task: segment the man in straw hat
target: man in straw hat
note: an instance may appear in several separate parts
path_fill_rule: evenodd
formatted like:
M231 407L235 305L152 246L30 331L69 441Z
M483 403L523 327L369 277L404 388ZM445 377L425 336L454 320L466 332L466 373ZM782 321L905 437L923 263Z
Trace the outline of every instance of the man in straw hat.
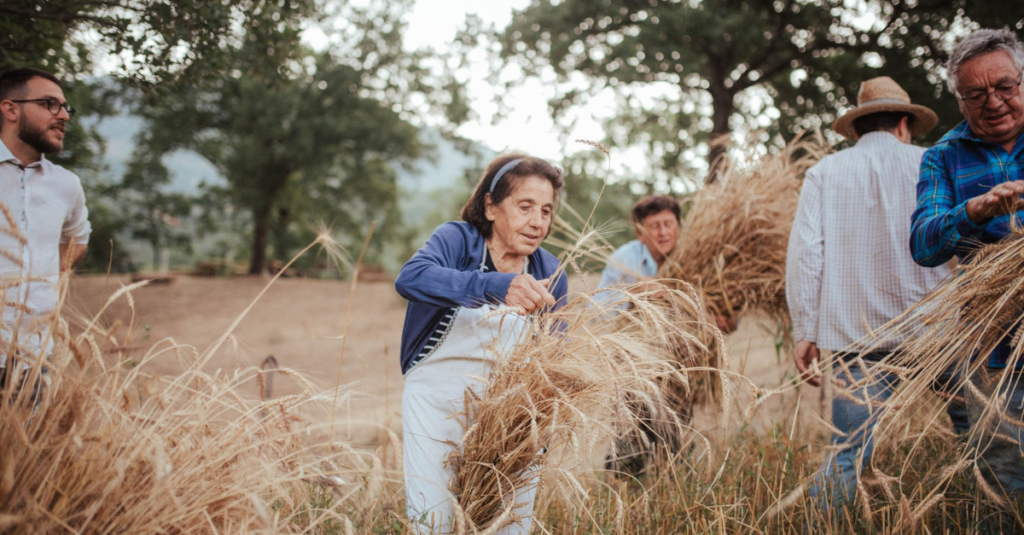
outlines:
M939 266L956 256L963 262L970 262L972 252L981 244L996 242L1010 234L1012 216L1023 216L1014 202L1024 193L1024 91L1020 88L1024 74L1024 47L1012 30L981 29L972 33L955 46L947 66L949 91L959 100L959 108L965 119L925 153L920 172L917 209L914 213L910 247L914 259L923 266ZM1024 443L1006 437L1024 435L1024 429L1013 422L1024 419L1024 388L1020 375L1021 362L1016 362L1016 372L1009 375L997 397L1006 399L1006 405L974 438L981 471L987 482L1012 496L1024 494ZM1000 377L1011 356L1011 332L987 358L987 362L977 362L981 369L970 378L987 395L995 395L985 379ZM976 420L978 409L984 407L983 400L969 397L972 423Z
M857 478L873 447L873 432L880 404L892 395L897 378L873 367L899 344L899 340L867 341L869 332L891 321L920 300L948 274L948 268L926 269L915 264L905 248L911 234L907 223L915 206L915 187L924 149L911 144L911 139L932 129L938 121L934 111L912 103L906 92L891 78L879 77L863 82L858 95L858 106L834 121L833 129L856 144L821 160L806 173L787 253L787 297L796 340L795 363L809 384L820 385L815 369L821 348L838 353L834 365L837 389L858 383L857 389L837 393L832 404L833 448L814 476L809 495L823 504L835 506L854 499ZM951 404L949 412L958 430L966 430L966 410L962 402Z

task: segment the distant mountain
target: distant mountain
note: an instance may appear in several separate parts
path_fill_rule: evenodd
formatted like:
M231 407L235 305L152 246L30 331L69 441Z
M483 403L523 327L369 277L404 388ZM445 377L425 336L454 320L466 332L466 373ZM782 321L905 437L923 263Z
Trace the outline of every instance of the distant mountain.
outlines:
M415 227L430 223L438 224L444 221L458 218L458 210L471 192L472 184L465 179L468 171L474 179L484 166L496 155L495 151L479 144L472 144L465 153L451 140L445 138L436 130L424 129L421 134L421 141L436 147L434 159L422 159L416 163L413 170L398 169L398 183L400 194L399 206L406 226ZM433 231L433 225L428 230Z
M463 153L453 141L446 139L435 129L422 129L421 141L436 147L434 158L425 158L415 162L412 170L398 169L398 184L400 189L410 200L423 199L425 194L438 190L450 189L461 185L466 169L475 169L481 165L476 156ZM105 160L113 177L121 177L134 149L134 138L143 125L142 118L130 115L120 115L107 118L98 123L97 129L107 142ZM165 162L171 172L172 180L170 191L193 194L199 192L199 186L203 181L213 184L223 184L224 180L210 163L195 152L182 150L167 156ZM478 154L484 164L496 154L493 150L478 144L471 144L470 151Z
M119 115L104 119L98 123L96 128L106 141L105 162L109 167L111 177L120 177L124 174L126 165L131 156L135 146L134 141L136 135L143 126L143 120L137 116L127 115ZM204 181L210 184L223 184L224 180L210 163L195 152L182 150L169 155L164 159L172 178L172 183L168 189L174 192L190 194L198 193L200 184Z

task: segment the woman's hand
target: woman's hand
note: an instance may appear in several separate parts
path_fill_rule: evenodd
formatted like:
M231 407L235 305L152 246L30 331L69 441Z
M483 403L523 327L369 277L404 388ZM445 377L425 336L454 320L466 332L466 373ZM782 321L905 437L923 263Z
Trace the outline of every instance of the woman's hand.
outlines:
M540 309L547 305L554 305L556 301L554 297L547 289L548 279L538 281L528 274L523 274L515 277L511 283L505 299L506 306L518 307L528 314Z

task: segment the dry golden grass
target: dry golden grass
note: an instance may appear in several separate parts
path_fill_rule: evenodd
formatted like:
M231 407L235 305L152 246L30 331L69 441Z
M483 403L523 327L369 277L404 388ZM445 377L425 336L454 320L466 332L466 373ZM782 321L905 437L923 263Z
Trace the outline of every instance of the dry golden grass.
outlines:
M722 164L717 180L694 195L689 211L681 228L679 243L659 272L659 278L682 281L694 285L705 295L705 302L713 314L737 317L748 311L759 311L786 325L790 324L785 294L785 257L792 222L795 216L803 174L831 149L820 134L799 136L773 154L756 159L750 154L733 155Z
M980 250L974 262L895 324L875 332L875 339L913 334L885 367L905 380L878 429L878 444L856 508L844 509L826 523L800 494L780 508L785 496L804 482L816 465L821 444L794 441L789 414L777 415L778 425L769 434L744 433L712 440L700 456L685 456L679 464L655 468L637 482L590 475L591 461L612 438L636 429L638 414L664 416L666 435L684 431L674 412L708 370L708 355L724 355L721 336L708 321L711 312L760 310L784 321L778 308L785 241L768 213L792 215L795 199L766 208L763 197L709 197L695 223L718 238L693 237L692 247L730 250L718 257L692 249L695 288L679 281L660 298L638 286L621 293L636 305L611 319L584 294L534 325L529 337L495 366L488 389L467 399L467 436L450 460L458 474L452 490L460 502L463 529L492 528L513 521L508 492L540 472L544 480L534 519L538 531L553 533L802 533L809 522L819 533L975 533L1002 496L985 485L965 447L942 429L941 404L930 394L931 379L967 354L987 352L1022 319L1024 288L1020 278L1024 231ZM229 330L211 351L201 352L169 340L142 359L179 358L189 370L178 377L152 377L103 352L130 345L92 320L81 337L72 337L64 320L54 320L56 348L48 363L52 383L36 409L26 390L5 392L0 410L0 533L405 533L400 495L376 455L360 455L331 440L329 430L312 428L303 416L312 406L336 407L335 390L319 395L309 386L303 393L278 400L259 400L261 371L252 369L229 375L203 373L201 364L212 352L234 343ZM566 266L575 270L579 255L601 256L601 248L580 234ZM758 390L746 410L725 404L730 418L743 421L773 392ZM810 161L766 158L778 181ZM739 183L766 171L737 169L720 181L724 192ZM45 360L27 350L21 358L31 384ZM1015 336L1013 360L1021 358L1021 336ZM711 217L714 204L735 217ZM989 419L1001 406L989 398ZM111 299L131 299L130 288ZM774 193L792 197L789 185Z
M256 369L229 376L204 374L197 366L175 379L150 376L104 360L100 348L110 346L94 332L71 340L64 322L59 320L57 347L47 363L52 382L37 405L30 401L30 388L5 391L0 419L0 504L5 532L60 533L214 533L295 532L321 524L348 522L338 510L310 510L311 494L319 485L340 483L343 472L336 463L351 455L316 445L307 433L299 409L317 401L310 388L306 394L265 401L254 399ZM146 358L176 358L197 362L196 350L169 341ZM20 371L30 376L39 375L43 359L19 358L32 366Z
M492 530L517 520L512 511L515 501L510 490L524 488L540 473L547 485L557 485L564 502L582 508L588 497L577 476L590 471L596 447L637 428L639 414L646 414L661 424L657 432L666 436L680 436L686 428L673 409L672 393L663 387L668 382L690 386L694 370L678 367L679 356L695 361L707 360L699 355L721 351L722 336L709 322L693 289L668 290L671 300L654 300L641 295L633 299L635 305L613 317L589 295L579 296L557 311L547 313L513 349L494 365L488 385L479 395L467 392L465 413L460 416L468 431L447 461L456 473L451 488L461 510L459 522Z
M879 442L896 441L910 422L927 422L921 437L937 434L943 418L934 411L921 411L918 400L929 396L934 381L947 369L958 368L960 375L955 388L960 389L960 394L975 404L969 441L976 445L986 444L996 432L1014 444L1007 427L1000 429L1000 424L1020 427L1023 423L1009 412L1006 390L1021 378L1014 370L1024 351L1019 328L1024 315L1024 279L1020 275L1024 266L1024 228L1014 221L1012 234L996 243L980 246L969 263L960 264L951 276L917 305L861 343L867 345L898 339L902 344L877 368L900 377L904 384L881 412L877 436ZM963 447L957 464L958 470L949 470L929 494L930 499L941 495L948 481L959 474L970 474L979 490L993 503L1006 507L1010 505L1006 496L991 476L981 477L988 470L977 460L977 450ZM989 355L1006 337L1010 337L1011 353L1004 371L985 371Z
M230 330L205 353L168 339L154 347L139 363L131 363L121 351L132 344L117 338L117 327L103 328L102 313L83 322L83 333L74 337L59 308L46 322L15 314L15 325L4 325L9 341L3 353L17 356L8 361L6 384L27 386L4 389L0 401L0 532L11 533L294 533L351 531L353 518L379 505L379 467L375 457L358 455L344 444L324 441L324 434L302 416L316 406L329 407L336 394L319 394L299 375L292 376L306 387L302 393L278 399L259 399L270 378L255 368L226 375L204 373L202 364L227 341L233 341ZM149 376L140 370L151 359L179 358L188 371L176 377ZM110 297L108 304L122 298L132 305L132 293L141 283L121 288ZM54 342L51 353L25 339L36 334ZM16 302L9 302L9 310L26 311ZM67 289L68 274L64 274L59 287ZM24 280L13 280L6 287L15 287ZM5 231L16 234L16 226Z

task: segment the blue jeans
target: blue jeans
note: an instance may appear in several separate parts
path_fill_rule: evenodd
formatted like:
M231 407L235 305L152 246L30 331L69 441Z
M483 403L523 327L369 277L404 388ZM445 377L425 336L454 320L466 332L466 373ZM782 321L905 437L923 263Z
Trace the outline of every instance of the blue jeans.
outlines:
M892 395L900 380L893 374L886 372L875 372L870 378L854 355L845 358L846 368L837 363L834 368L835 379L839 386L854 385L850 391L837 391L833 397L832 406L832 425L844 434L834 433L831 442L833 447L813 476L813 482L809 494L813 502L825 507L836 507L844 502L852 503L856 495L857 478L872 453L874 442L874 429L883 405ZM956 434L965 434L969 429L968 411L958 379L961 375L957 369L951 368L939 376L932 386L943 398L952 397L946 405ZM870 353L859 355L868 369L886 354Z
M1024 429L1019 425L1024 419L1024 372L987 368L983 368L971 376L971 383L977 390L968 388L967 399L972 426L976 427L971 436L971 446L975 450L978 467L987 484L997 492L1016 499L1024 494ZM1004 395L1003 403L998 405L994 402ZM1003 384L999 384L1001 377Z

